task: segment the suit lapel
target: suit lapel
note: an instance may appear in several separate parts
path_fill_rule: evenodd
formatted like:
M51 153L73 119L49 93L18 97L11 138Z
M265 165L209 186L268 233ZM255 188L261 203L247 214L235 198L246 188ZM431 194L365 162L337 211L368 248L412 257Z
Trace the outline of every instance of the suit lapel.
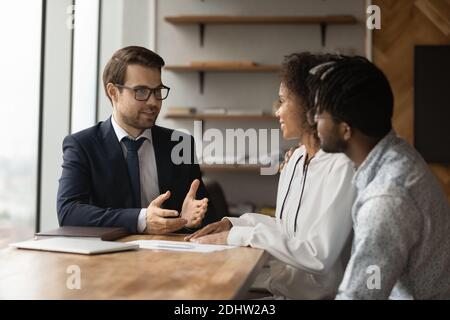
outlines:
M110 171L114 176L114 181L117 181L117 185L113 186L114 193L119 197L124 198L127 206L131 206L132 202L132 196L130 184L130 180L126 163L121 146L119 142L112 126L111 118L101 123L100 127L99 138L107 159L107 162L110 167ZM160 127L154 125L151 130L152 136L152 141L154 149L160 193L163 193L174 188L173 183L173 169L171 157L171 140ZM171 202L169 198L168 202Z
M152 134L152 141L153 143L156 162L157 171L160 193L163 193L169 190L173 187L170 182L173 181L172 176L173 172L171 164L172 164L171 156L170 141L167 137L163 136L163 132L158 126L154 125L151 130Z
M131 206L132 202L132 196L130 184L130 180L126 163L121 146L118 140L111 123L111 117L102 123L101 122L100 135L100 140L107 159L107 165L110 166L110 172L115 176L113 180L118 182L116 186L111 186L111 190L115 190L115 194L119 197L124 197L127 206Z

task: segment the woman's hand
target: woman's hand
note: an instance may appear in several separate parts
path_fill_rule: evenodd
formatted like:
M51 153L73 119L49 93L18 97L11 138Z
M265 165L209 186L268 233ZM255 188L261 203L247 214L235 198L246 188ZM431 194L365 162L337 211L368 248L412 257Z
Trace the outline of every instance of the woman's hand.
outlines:
M193 241L193 240L210 234L223 232L224 231L228 231L230 230L232 226L231 222L227 219L223 219L223 220L216 222L210 224L190 235L184 238L185 241Z
M227 239L228 239L229 231L222 231L222 232L205 235L206 236L196 238L190 241L201 244L211 244L222 245L226 245L228 244Z

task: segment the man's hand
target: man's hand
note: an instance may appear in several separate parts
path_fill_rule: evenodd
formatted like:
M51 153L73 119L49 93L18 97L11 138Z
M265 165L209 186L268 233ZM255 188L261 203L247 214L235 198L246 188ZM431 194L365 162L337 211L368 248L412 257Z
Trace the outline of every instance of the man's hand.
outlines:
M229 232L230 231L224 231L222 232L206 235L202 237L191 240L193 242L203 244L209 244L226 245L228 244L227 240Z
M147 209L147 213L146 226L145 232L149 234L163 234L173 232L180 229L186 225L187 220L183 218L170 218L173 217L178 217L178 212L175 210L168 210L160 208L163 203L170 197L170 191L165 192L167 193L162 194L152 201Z
M192 182L190 189L187 194L185 198L182 206L181 217L187 220L186 227L191 228L196 227L201 224L207 210L208 201L207 197L200 200L195 199L197 191L200 185L200 181L197 179Z
M227 219L223 219L223 220L209 224L200 230L184 238L185 241L193 241L198 238L205 236L205 235L219 233L224 231L228 231L230 230L232 226L231 222Z

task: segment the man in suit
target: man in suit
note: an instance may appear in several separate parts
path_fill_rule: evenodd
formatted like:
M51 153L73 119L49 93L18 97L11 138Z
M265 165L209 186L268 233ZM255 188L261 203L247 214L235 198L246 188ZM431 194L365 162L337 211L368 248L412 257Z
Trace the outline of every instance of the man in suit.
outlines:
M154 125L161 108L162 102L168 95L170 89L161 83L161 69L164 65L164 60L157 54L143 47L131 46L118 50L106 65L103 75L103 80L105 91L112 104L112 117L92 127L65 137L63 144L63 163L57 198L58 219L61 226L87 226L124 227L131 233L161 234L178 231L188 232L219 219L208 208L208 201L199 166L195 160L194 141L192 136L178 133L173 135L173 130ZM190 149L183 148L178 156L189 161L180 163L172 149L179 143L174 136L189 142Z

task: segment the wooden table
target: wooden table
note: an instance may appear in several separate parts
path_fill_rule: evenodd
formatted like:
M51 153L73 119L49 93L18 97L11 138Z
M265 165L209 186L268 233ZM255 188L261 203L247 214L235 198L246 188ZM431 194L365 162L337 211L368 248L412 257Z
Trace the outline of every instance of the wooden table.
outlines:
M0 299L236 299L243 298L268 256L263 250L239 247L237 248L209 253L185 253L170 251L141 249L136 251L132 251L90 256L16 249L10 248L0 251ZM66 283L71 274L66 271L70 265L80 266L81 274L81 289L68 289ZM129 241L141 239L150 239L182 241L183 235L152 236L148 235L136 235L124 238L119 241Z

